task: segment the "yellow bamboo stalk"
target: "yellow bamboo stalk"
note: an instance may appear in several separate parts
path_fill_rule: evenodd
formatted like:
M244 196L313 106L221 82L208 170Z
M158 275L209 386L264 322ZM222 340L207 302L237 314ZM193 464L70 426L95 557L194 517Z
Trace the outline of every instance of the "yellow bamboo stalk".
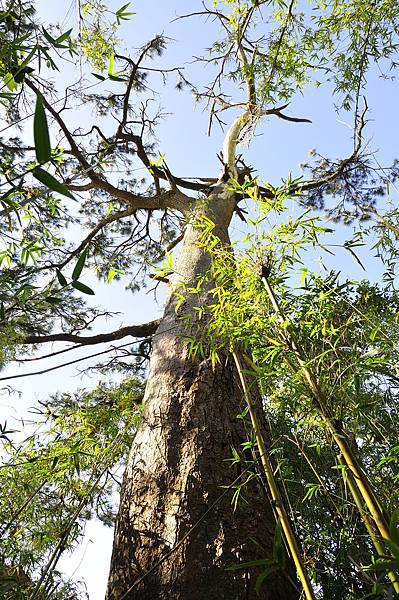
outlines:
M260 457L266 478L275 510L280 520L283 532L289 549L294 562L307 600L315 600L315 597L302 555L301 554L293 531L274 477L273 470L268 458L267 449L262 434L258 418L252 400L249 388L242 368L240 358L233 348L232 353L240 379L256 439Z
M354 480L351 472L347 472L347 481L349 489L360 514L371 539L374 546L379 557L385 557L386 555L385 549L380 540L378 533L376 532L372 522L365 510L359 491ZM388 576L396 593L399 594L399 580L397 574L392 571L388 571Z

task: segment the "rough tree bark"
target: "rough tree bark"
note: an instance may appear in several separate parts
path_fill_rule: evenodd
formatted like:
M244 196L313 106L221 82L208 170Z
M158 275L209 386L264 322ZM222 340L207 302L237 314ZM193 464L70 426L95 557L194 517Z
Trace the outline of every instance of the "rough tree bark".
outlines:
M172 292L166 306L164 317L155 337L145 400L145 415L132 447L125 474L115 534L107 598L111 600L133 599L147 600L258 599L254 587L258 570L227 572L227 566L243 561L271 557L275 523L271 506L259 484L253 480L245 487L244 496L247 502L240 502L234 513L231 504L231 492L227 493L205 517L200 524L175 551L146 576L147 572L174 547L223 492L222 486L229 485L237 476L242 466L230 467L227 461L232 447L239 448L246 438L242 422L235 417L244 409L243 396L233 364L229 362L212 369L209 360L192 360L180 334L184 333L184 325L175 309L175 298ZM209 268L209 254L198 246L199 233L195 226L188 225L175 272L178 279L190 284ZM217 224L215 233L224 241L228 242L228 229L235 203L234 196L220 185L207 200L202 212ZM269 578L261 593L261 599L298 599L298 593L288 575L280 574ZM180 312L189 313L192 305L198 304L198 297L189 295Z

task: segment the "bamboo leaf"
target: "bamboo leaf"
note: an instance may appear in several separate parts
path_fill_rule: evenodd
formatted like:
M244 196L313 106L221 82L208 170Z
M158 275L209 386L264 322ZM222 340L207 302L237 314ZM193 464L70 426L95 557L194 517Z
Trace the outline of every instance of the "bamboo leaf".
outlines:
M277 519L275 527L275 531L273 545L273 557L275 562L280 568L284 568L285 564L285 555L283 538L282 531L281 523L280 519Z
M41 93L37 94L34 118L34 139L37 162L42 163L48 162L51 158L51 147L48 126Z
M258 577L256 581L255 588L255 590L258 596L260 596L261 589L265 581L270 575L279 570L279 567L276 565L271 565L271 566L265 569Z
M6 73L3 78L3 81L6 87L12 92L18 87L17 83L14 78L12 74L13 73Z
M109 79L113 81L122 82L127 81L126 78L119 77L111 74L109 74Z
M72 31L72 28L67 31L59 36L54 42L54 44L59 45L57 44L62 44L65 40L69 38Z
M78 281L73 281L72 284L73 287L78 290L88 295L95 295L95 292L90 288L84 284Z
M56 42L56 40L48 33L44 27L42 27L42 31L45 38L50 44L54 45Z
M60 298L56 296L47 296L45 299L49 304L54 305L60 304L62 302L61 298Z
M382 571L386 570L397 569L398 567L398 562L397 560L385 559L377 559L373 564L366 566L363 567L364 570L369 571Z
M87 250L85 250L80 256L75 266L72 274L72 278L74 281L78 280L81 273L83 269L87 256Z
M392 553L392 554L398 563L399 560L399 545L389 540L385 540L387 545Z
M57 278L61 286L63 287L67 286L67 281L63 274L62 273L58 268L56 271Z
M67 187L58 181L51 175L39 167L36 167L33 171L33 176L37 179L42 183L52 190L70 198L75 199Z
M364 271L366 270L364 266L357 255L352 249L352 248L348 246L344 246L349 253L351 254L354 259L360 266Z
M233 571L245 569L252 567L264 566L266 567L274 563L275 562L270 559L260 559L256 560L244 562L234 565L229 566L226 570L231 571Z
M109 58L108 71L107 71L109 76L113 75L114 71L114 54L111 54Z
M399 547L399 508L392 513L392 515L390 521L390 532L394 543L398 545Z

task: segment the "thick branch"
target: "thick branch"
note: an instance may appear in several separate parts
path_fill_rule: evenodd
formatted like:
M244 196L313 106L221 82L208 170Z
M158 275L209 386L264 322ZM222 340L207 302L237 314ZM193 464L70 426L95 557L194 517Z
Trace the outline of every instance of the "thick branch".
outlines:
M72 334L64 333L44 335L34 335L26 337L23 342L25 344L37 344L61 341L66 342L70 342L82 345L93 345L101 343L105 343L115 341L123 338L127 336L138 337L148 337L154 334L160 322L159 319L144 324L127 326L106 334L99 334L91 336L83 336Z

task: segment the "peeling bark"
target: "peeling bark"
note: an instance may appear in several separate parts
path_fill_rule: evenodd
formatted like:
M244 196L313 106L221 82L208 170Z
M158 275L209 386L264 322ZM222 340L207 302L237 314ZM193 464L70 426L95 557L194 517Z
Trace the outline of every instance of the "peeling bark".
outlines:
M223 487L230 484L245 466L239 465L230 468L228 461L232 447L237 448L247 439L242 422L235 417L244 409L243 396L234 366L228 361L212 370L209 360L192 360L180 334L186 333L183 322L175 310L175 298L172 293L167 303L164 316L154 340L154 346L145 398L145 416L134 441L126 469L116 527L107 598L111 600L126 598L130 600L216 600L293 599L299 596L286 574L271 575L258 597L255 591L255 582L260 570L226 572L226 567L239 562L271 557L275 524L272 509L259 483L254 479L244 488L243 497L234 513L231 504L231 493L226 494L182 545L137 585L133 585L177 544L222 493ZM176 270L176 279L190 284L209 267L209 256L198 244L198 232L194 226L188 226ZM216 232L223 241L228 242L227 228L234 206L233 198L216 192L208 205L207 215L217 223ZM181 311L187 314L200 299L188 296Z

